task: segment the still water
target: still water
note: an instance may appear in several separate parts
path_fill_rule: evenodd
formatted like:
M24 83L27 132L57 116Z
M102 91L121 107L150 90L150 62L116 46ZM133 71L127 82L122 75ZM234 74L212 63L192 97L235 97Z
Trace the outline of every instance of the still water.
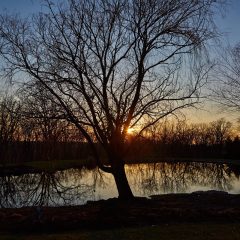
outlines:
M83 204L90 200L97 200L117 197L117 190L113 178L111 174L104 173L97 169L91 170L84 168L80 169L70 169L53 173L27 174L16 176L12 175L6 176L0 178L0 208L10 207L37 206L57 206ZM230 193L240 193L240 166L223 164L199 163L157 163L153 164L140 164L126 165L126 172L130 185L135 196L144 196L148 197L155 194L178 193L187 193L195 191L210 190L217 190L226 191Z

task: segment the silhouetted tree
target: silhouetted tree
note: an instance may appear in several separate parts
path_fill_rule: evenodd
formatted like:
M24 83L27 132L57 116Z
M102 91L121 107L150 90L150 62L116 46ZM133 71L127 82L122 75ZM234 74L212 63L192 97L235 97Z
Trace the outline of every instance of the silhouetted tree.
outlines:
M19 101L15 100L13 96L6 96L8 95L0 97L0 143L4 143L11 142L18 139L19 138L19 134L20 128L19 130L19 125L21 118L21 105Z
M20 102L16 100L13 96L7 95L3 95L5 96L0 96L0 161L1 163L5 163L13 159L9 156L16 154L16 153L12 147L12 143L15 141L20 139L21 135L20 123L22 118L21 111L22 111L22 107Z
M228 121L227 121L223 118L220 119L211 123L210 126L212 137L213 144L223 144L231 135L231 130L232 124Z
M232 48L230 47L225 50L224 55L220 58L216 74L216 85L213 91L213 96L214 100L223 105L225 111L229 111L240 112L240 42Z
M130 0L69 0L60 5L54 5L50 0L46 0L47 11L29 19L1 15L0 32L0 53L7 63L8 73L14 74L21 71L25 76L27 86L38 84L47 91L58 105L57 110L62 113L66 120L74 124L81 132L90 145L98 165L102 170L112 173L116 183L120 198L128 199L133 197L124 169L124 160L127 149L126 141L128 129L137 126L140 134L146 129L158 122L162 118L183 108L191 106L198 101L200 88L207 78L209 69L204 60L205 54L201 55L205 42L215 36L215 29L212 19L214 9L219 6L220 1L210 0L187 1L183 0ZM104 165L99 156L95 142L99 142L107 154L108 164Z

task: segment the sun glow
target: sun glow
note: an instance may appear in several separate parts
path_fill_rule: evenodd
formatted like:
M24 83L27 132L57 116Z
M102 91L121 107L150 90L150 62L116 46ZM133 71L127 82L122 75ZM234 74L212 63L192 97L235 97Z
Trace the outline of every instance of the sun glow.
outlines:
M135 133L136 131L136 129L134 128L128 128L127 133L127 134L131 135Z

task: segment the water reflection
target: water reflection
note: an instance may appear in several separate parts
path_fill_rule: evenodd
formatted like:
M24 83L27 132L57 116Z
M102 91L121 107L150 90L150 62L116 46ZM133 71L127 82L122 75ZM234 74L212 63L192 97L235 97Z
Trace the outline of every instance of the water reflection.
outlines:
M88 184L84 183L89 176L89 172L83 169L79 170L69 169L71 170L53 173L47 173L43 172L38 174L27 174L16 176L5 176L0 178L0 207L7 207L38 206L48 206L69 205L76 204L80 202L83 202L86 198L91 199L93 195L94 188L93 184ZM95 176L95 172L91 172L91 177L93 180Z
M135 193L140 195L147 196L155 194L168 193L179 193L196 191L201 190L207 190L212 189L231 192L235 183L238 179L235 173L234 177L232 169L231 171L231 166L224 164L195 163L194 163L159 163L155 164L143 164L133 167L134 168L129 167L128 171L130 178L133 183Z
M94 200L105 199L118 196L112 176L102 172L97 169L91 170L83 168L81 169L72 169L50 173L26 174L17 176L9 175L0 177L0 205L2 208L11 207L34 206L48 206L71 205L82 204L89 200ZM134 194L138 196L148 196L156 194L169 193L189 192L201 190L207 190L211 189L227 191L233 193L240 193L240 167L235 165L200 163L156 163L154 164L136 164L126 166L127 175Z

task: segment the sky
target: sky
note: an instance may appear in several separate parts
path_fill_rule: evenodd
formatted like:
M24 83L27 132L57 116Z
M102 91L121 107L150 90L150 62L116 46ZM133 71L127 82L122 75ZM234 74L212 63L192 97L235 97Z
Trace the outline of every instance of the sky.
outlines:
M40 1L36 0L1 0L0 3L0 11L3 12L3 11L18 12L25 14L29 14L33 12L37 12L40 8L41 11L41 6Z
M228 6L227 7L226 11L224 14L225 16L216 18L216 23L218 27L223 34L226 39L233 45L240 41L240 0L232 0L230 5Z
M227 44L228 43L233 46L238 42L240 42L240 0L231 0L231 4L226 8L226 12L223 15L225 16L219 16L214 19L219 29L222 34L222 41ZM6 11L12 13L19 13L24 16L28 16L32 13L35 13L44 9L42 6L43 0L0 0L0 14ZM218 118L223 117L233 121L238 117L235 115L227 114L218 109L215 106L209 105L206 107L204 107L204 110L194 110L189 112L189 115L191 115L191 119L195 122L207 122L215 120ZM59 0L51 0L54 2Z
M227 6L226 13L223 14L226 16L221 17L217 17L216 20L217 25L228 41L232 44L234 44L240 41L240 26L239 28L240 20L240 0L231 0L231 5ZM43 9L42 5L43 1L41 0L0 0L0 12L2 12L6 11L14 13L19 12L24 15L30 15L31 13L40 11ZM53 0L53 2L57 1L59 0Z

